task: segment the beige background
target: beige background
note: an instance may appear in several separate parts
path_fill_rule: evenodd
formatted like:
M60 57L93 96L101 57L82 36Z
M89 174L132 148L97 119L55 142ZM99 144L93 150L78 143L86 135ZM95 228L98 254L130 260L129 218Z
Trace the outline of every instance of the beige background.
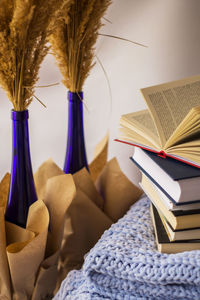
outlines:
M117 156L121 167L131 180L137 181L139 173L129 160L129 156L133 153L133 147L119 144L112 140L117 136L119 119L121 114L142 109L145 105L139 90L140 88L193 75L200 74L200 1L196 0L114 0L112 6L108 9L107 17L112 23L105 22L106 26L100 30L104 33L116 35L148 45L147 49L122 41L100 36L97 46L97 54L107 73L112 91L112 110L110 114L110 99L107 81L100 65L97 63L86 82L84 90L85 94L85 131L88 160L92 161L92 153L97 142L105 135L108 127L110 131L109 158ZM51 156L61 168L63 165L66 145L67 125L67 91L61 83L59 86L36 90L35 94L48 106L45 110L35 99L30 108L30 133L32 162L34 171L45 160ZM11 128L10 111L12 107L3 91L0 91L0 179L11 167ZM61 76L53 58L49 55L45 60L40 71L40 80L38 84L44 85L61 81Z

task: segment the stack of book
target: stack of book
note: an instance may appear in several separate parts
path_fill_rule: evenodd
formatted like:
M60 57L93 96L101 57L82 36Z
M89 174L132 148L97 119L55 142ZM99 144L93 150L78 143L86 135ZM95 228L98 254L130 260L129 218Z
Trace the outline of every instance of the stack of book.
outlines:
M142 173L141 186L151 201L151 214L154 227L157 246L160 252L171 253L200 249L200 76L193 76L193 77L143 89L141 91L147 104L149 110L145 110L129 114L123 115L120 122L121 126L121 135L118 141L137 146L131 159L138 166Z
M131 158L134 163L139 167L142 172L141 186L151 201L151 212L155 233L157 246L159 251L167 253L172 253L197 249L200 249L200 169L194 167L175 160L171 158L162 158L152 152L136 148L134 154Z

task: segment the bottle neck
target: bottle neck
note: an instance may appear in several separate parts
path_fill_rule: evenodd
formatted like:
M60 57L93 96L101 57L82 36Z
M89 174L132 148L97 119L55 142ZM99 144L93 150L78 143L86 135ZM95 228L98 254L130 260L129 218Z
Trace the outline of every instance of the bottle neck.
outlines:
M71 101L77 101L77 102L81 101L82 103L83 99L83 92L82 91L78 92L70 92L69 90L68 95L68 100Z
M24 159L24 155L26 155L26 159L30 160L29 136L29 132L28 123L29 114L27 110L25 111L16 111L12 110L11 114L12 124L12 133L13 149L12 147L13 153L13 158L17 156L18 160L22 161Z
M83 92L75 93L68 92L68 102L69 100L68 107L68 132L73 130L72 125L73 127L75 126L74 130L74 134L78 135L83 129ZM80 133L83 134L83 132Z
M88 168L86 153L85 148L84 133L83 110L83 92L74 93L70 92L68 94L68 129L67 148L64 167L64 172L73 174L79 170L84 167Z
M29 116L29 114L28 110L21 111L17 111L13 110L11 112L11 119L14 121L21 121L28 120Z

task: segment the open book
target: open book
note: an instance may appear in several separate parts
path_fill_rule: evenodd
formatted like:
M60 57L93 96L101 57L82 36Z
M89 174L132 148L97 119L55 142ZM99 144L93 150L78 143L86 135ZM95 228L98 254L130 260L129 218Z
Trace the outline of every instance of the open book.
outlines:
M116 140L144 148L145 149L155 152L159 152L159 155L165 157L165 155L179 160L200 168L200 75L188 78L141 89L142 94L149 109L123 115L120 120L120 138Z

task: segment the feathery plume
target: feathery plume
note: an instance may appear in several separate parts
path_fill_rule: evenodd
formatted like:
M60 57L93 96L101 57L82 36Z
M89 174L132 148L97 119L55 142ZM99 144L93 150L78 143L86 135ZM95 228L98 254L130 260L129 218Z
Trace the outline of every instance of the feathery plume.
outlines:
M59 9L69 4L71 0L1 0L0 11L0 85L7 93L8 97L13 104L14 110L19 111L25 110L31 102L34 94L34 86L38 79L38 73L41 64L48 51L47 40L48 42L48 37L52 31L54 25L54 21L59 17Z
M110 0L75 0L69 5L63 11L64 16L68 16L60 19L59 23L53 33L50 37L50 41L52 46L53 52L56 58L58 65L63 76L63 82L68 89L72 92L78 92L82 90L84 82L88 76L90 71L94 64L93 59L95 56L95 44L98 37L98 32L102 25L102 18L112 1Z

